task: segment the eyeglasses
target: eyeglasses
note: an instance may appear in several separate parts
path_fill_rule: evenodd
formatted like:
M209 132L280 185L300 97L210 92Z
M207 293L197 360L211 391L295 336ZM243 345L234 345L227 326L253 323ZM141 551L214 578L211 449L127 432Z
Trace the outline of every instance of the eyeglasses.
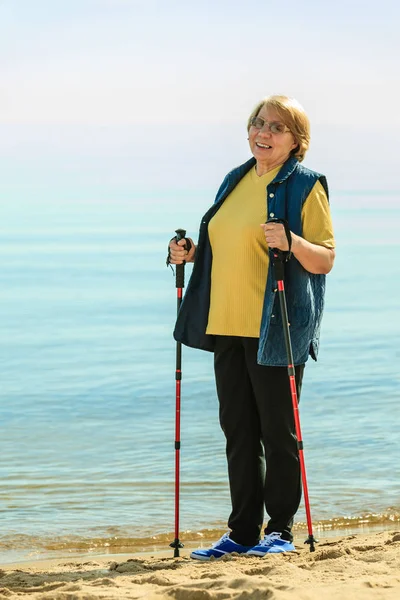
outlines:
M267 129L273 134L282 134L291 131L283 123L277 122L268 122L260 117L257 116L250 119L250 125L260 130L265 126L267 126Z

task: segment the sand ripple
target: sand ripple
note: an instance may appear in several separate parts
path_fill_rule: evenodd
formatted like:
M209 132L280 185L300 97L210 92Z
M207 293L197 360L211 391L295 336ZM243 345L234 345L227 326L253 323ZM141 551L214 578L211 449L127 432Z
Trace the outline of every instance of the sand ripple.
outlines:
M72 561L54 561L50 564L32 563L19 568L0 571L0 598L31 598L35 600L120 600L129 599L164 600L224 600L230 598L237 600L318 600L322 597L326 600L397 600L400 596L400 531L364 535L350 536L319 543L315 553L309 553L308 547L296 546L296 552L262 558L246 556L231 556L221 560L207 563L192 561L185 550L180 558L137 557L121 562L112 562L106 558L86 562Z

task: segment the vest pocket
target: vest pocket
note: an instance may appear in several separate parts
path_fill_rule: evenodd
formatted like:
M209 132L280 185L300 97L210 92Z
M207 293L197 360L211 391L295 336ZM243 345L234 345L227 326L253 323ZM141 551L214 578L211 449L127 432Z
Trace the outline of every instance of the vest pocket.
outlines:
M311 312L309 307L300 307L296 306L294 307L287 307L288 313L288 320L291 327L306 327L310 324L311 320ZM282 327L282 319L279 301L278 297L274 304L270 320L270 326L278 326Z

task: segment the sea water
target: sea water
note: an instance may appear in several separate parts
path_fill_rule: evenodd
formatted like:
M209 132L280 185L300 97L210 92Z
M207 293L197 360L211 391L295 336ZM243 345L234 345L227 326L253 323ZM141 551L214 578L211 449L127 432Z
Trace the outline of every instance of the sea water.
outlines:
M170 191L161 196L147 192L116 200L24 199L2 205L0 231L0 553L3 563L25 556L116 548L137 549L156 542L166 545L174 536L175 343L171 335L176 314L176 289L172 270L165 265L167 244L177 227L186 227L196 241L199 221L214 196L211 190ZM319 528L371 523L389 524L400 521L399 385L400 223L399 194L332 193L332 208L337 244L336 265L327 279L327 292L319 361L307 363L300 407L312 516ZM183 348L180 527L184 538L189 540L225 529L230 507L223 438L218 422L218 408L213 377L212 354ZM299 509L298 521L305 522L304 509Z

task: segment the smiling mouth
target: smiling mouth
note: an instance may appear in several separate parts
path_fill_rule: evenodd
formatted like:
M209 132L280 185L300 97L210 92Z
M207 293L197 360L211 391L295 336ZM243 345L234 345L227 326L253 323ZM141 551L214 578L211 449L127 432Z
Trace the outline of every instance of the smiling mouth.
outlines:
M258 142L256 142L256 145L261 148L267 149L271 149L271 146L264 144L262 144Z

